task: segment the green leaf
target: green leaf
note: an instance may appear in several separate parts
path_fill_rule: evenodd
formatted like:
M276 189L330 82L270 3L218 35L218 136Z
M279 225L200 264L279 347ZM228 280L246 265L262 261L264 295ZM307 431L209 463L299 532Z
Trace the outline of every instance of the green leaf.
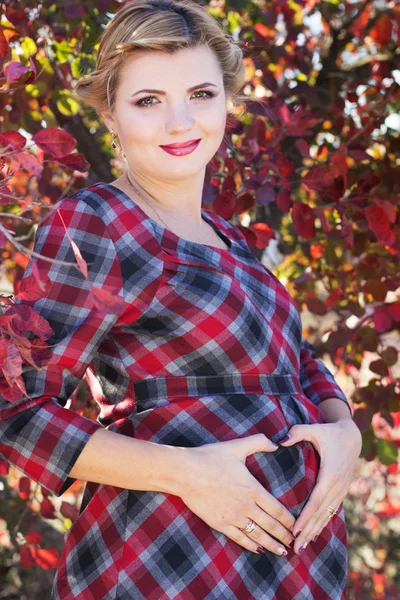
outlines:
M64 40L58 44L57 42L53 44L53 49L56 60L62 64L68 61L69 57L73 54L73 48Z
M58 110L65 116L74 116L79 113L80 105L73 94L67 90L59 90L52 96L56 102Z
M390 465L397 462L398 458L398 448L394 443L389 440L383 439L378 439L376 445L377 455L381 463L385 465Z
M20 45L23 52L24 57L27 59L31 56L37 52L37 47L33 39L29 37L24 37L21 42Z

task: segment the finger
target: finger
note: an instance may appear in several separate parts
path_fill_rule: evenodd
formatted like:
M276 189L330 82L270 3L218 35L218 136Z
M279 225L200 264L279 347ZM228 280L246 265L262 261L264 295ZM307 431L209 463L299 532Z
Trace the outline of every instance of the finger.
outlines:
M322 513L318 521L314 530L310 534L310 541L314 542L327 525L329 524L331 520L330 515L328 510L326 513ZM341 494L337 495L335 499L329 504L337 509L337 514L339 513L342 507L342 503L344 498L345 498L345 494ZM335 515L331 518L335 519L337 515Z
M261 545L251 539L243 532L238 528L234 526L228 525L220 532L244 548L258 554L262 553L257 550Z
M318 433L319 424L296 424L289 430L287 434L278 444L287 447L292 445L301 441L307 441L314 442Z
M295 527L291 530L294 535L301 542L296 544L297 548L306 541L308 534L315 524L318 517L321 513L321 509L324 510L329 505L329 501L335 498L342 489L340 482L337 479L325 474L325 470L321 468L318 475L316 483L305 506L296 521Z
M289 547L292 542L294 542L294 537L291 531L286 528L282 524L256 505L255 504L250 515L250 517L260 528L269 534Z
M251 533L245 533L245 535L255 542L259 546L260 546L273 553L279 555L287 555L287 551L283 545L272 537L260 527L257 524ZM241 530L243 525L240 524L238 529ZM243 527L245 527L246 523L244 523ZM248 522L248 519L245 521Z
M340 504L344 496L342 488L339 494L330 495L326 497L326 500L316 516L309 525L302 532L296 539L294 551L298 553L301 547L305 549L310 542L314 540L315 536L320 534L323 529L329 522L332 514L327 510L328 506L332 506L336 509Z
M258 493L254 499L255 502L263 511L271 516L289 530L291 531L296 522L295 517L290 512L282 503L269 493L259 483L258 488Z
M249 550L258 554L262 554L262 550L267 547L260 543L257 539L253 535L254 530L251 537L243 532L239 528L232 525L226 525L224 529L220 531L229 538L247 550ZM268 542L269 548L275 554L282 555L282 552L277 550L280 546L275 540L275 544ZM281 545L282 550L287 553L287 550ZM259 530L259 527L255 528Z

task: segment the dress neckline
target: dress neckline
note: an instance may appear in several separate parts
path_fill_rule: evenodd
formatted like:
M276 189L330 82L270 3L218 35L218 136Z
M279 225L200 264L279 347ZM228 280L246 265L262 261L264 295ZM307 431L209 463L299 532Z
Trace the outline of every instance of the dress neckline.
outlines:
M237 241L227 234L221 231L216 225L209 214L202 207L201 212L203 220L207 222L214 230L223 242L231 244L228 248L222 248L215 246L191 241L181 237L174 233L173 231L162 225L157 221L153 219L127 194L124 191L110 183L102 182L100 184L108 187L115 191L115 193L119 194L131 203L134 209L140 216L142 220L147 220L152 226L156 228L165 236L173 240L178 244L179 242L187 245L191 245L198 248L205 248L224 253L232 253Z

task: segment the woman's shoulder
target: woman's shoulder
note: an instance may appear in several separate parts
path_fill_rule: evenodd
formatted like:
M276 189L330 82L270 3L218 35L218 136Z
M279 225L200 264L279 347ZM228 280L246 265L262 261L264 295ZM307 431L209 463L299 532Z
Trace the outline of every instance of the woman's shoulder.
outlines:
M134 210L132 205L127 197L113 186L104 182L96 182L80 189L58 201L53 208L59 208L71 210L79 214L88 213L94 215L102 220L112 238L120 244L125 242L135 245L135 240L140 240L141 245L150 244L154 252L157 238L149 220L144 222L139 212ZM158 254L160 249L156 248Z

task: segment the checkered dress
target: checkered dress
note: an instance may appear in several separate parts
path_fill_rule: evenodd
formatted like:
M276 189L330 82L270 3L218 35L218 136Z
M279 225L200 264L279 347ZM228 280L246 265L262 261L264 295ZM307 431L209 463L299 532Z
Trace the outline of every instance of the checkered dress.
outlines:
M325 423L325 418L317 404L333 396L351 406L329 370L315 356L314 347L302 337L301 317L291 296L275 276L254 256L240 230L210 210L202 209L203 218L230 247L224 249L184 240L152 219L124 193L111 184L97 183L59 201L35 232L35 251L72 264L76 261L60 215L88 265L90 283L123 297L126 307L117 315L100 313L91 302L88 283L76 268L35 259L40 272L52 280L50 293L30 305L49 321L55 334L47 342L54 345L48 365L39 372L25 364L23 375L29 397L11 404L0 397L0 452L10 463L59 497L76 481L68 475L92 434L101 427L121 434L162 444L190 447L262 433L278 443L295 423ZM343 506L318 537L299 557L289 548L288 557L250 552L209 526L186 507L179 496L158 492L137 491L87 482L78 519L65 536L65 545L55 577L52 600L310 600L343 600L347 569L347 540ZM257 452L246 458L246 465L255 478L297 518L315 485L320 457L310 442L302 442L270 453ZM84 375L100 411L95 422L70 410L65 404ZM132 469L140 468L132 454ZM31 261L24 274L31 275Z

